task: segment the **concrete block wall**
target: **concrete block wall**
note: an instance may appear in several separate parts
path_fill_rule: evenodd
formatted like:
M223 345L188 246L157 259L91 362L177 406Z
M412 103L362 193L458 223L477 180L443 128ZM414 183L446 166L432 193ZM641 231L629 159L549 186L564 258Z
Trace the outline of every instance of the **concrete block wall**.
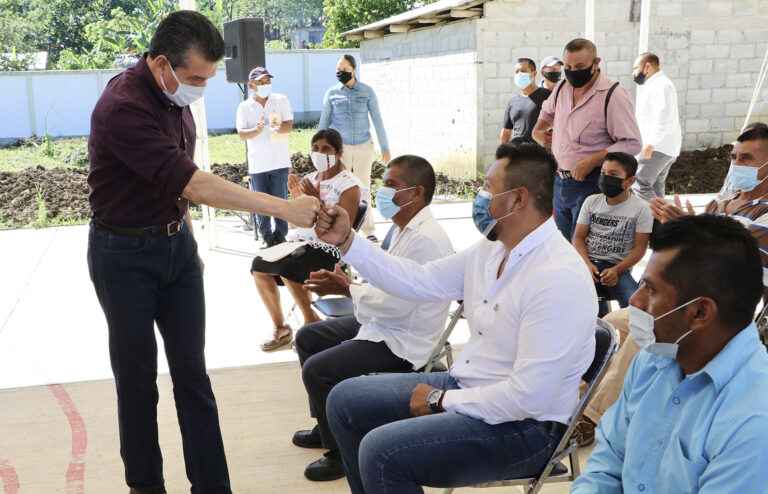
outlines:
M374 88L378 98L393 157L402 154L417 154L429 160L436 168L456 176L473 173L476 168L477 114L476 94L477 78L475 66L476 33L475 20L463 20L440 27L418 29L407 33L392 35L361 43L360 57L365 69L365 76L360 79Z
M519 92L513 83L515 60L521 57L531 57L538 63L547 55L561 55L565 44L573 38L585 36L585 2L581 0L491 0L484 4L483 18L419 30L363 42L361 52L368 79L376 79L379 98L387 93L392 106L382 105L386 120L398 120L397 124L387 124L395 152L401 144L412 143L407 152L424 151L442 163L445 170L486 169L492 163L506 102ZM742 127L768 44L768 5L765 0L651 0L649 50L659 54L662 70L676 83L684 149L698 149L732 142ZM639 22L630 22L630 2L623 0L600 0L596 3L595 40L603 71L627 90L634 102L637 89L631 76L633 62L639 52ZM768 91L766 87L759 96L751 121L768 121ZM416 75L413 96L385 87L397 87L399 79ZM430 125L416 124L412 114L428 115ZM434 72L441 60L451 60L444 71ZM440 109L434 100L448 100L450 104ZM456 129L456 117L466 128ZM405 98L416 106L401 105ZM438 149L447 147L458 150L459 160L453 150ZM430 140L428 136L441 136L439 141ZM369 71L368 64L381 69ZM475 79L468 78L474 71ZM401 107L407 111L396 112Z

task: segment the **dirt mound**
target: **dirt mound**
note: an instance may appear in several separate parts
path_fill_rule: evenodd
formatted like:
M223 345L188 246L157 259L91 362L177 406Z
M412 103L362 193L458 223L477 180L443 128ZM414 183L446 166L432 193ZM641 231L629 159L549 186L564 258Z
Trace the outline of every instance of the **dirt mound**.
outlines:
M12 228L25 226L37 220L42 221L56 219L64 221L83 218L87 218L90 214L88 202L87 170L78 168L60 168L48 169L39 166L19 172L0 172L0 222Z
M0 172L0 228L19 228L35 223L44 225L45 219L61 222L87 219L90 215L88 201L87 168L59 168L47 169L39 166L19 172ZM719 191L728 170L731 145L718 148L683 152L671 169L667 181L667 193L713 193ZM436 195L466 198L471 198L482 184L483 179L456 179L438 172ZM212 172L234 183L245 186L242 179L248 175L246 164L213 164ZM302 176L315 170L309 157L296 153L291 158L292 172ZM381 163L375 162L372 168L372 181L375 193L385 170Z

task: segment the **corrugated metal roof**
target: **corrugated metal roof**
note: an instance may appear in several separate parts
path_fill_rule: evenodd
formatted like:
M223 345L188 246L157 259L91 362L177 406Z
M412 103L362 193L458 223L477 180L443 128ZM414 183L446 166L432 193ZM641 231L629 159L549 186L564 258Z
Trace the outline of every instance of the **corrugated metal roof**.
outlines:
M368 25L359 27L344 33L349 40L357 40L378 38L391 33L401 33L420 27L441 24L461 19L483 16L483 5L487 0L439 0L436 2Z

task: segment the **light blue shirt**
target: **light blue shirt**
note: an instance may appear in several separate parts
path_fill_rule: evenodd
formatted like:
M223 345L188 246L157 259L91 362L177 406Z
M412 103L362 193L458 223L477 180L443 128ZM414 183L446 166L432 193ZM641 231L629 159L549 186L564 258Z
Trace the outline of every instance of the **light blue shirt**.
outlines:
M376 95L371 87L356 80L355 85L351 88L339 83L331 87L326 93L323 99L323 108L318 128L322 130L330 127L338 131L341 135L345 145L356 145L363 144L371 140L369 114L375 127L380 147L382 152L389 152L389 147L386 133L382 120Z
M686 376L678 361L640 350L629 369L619 401L603 415L596 432L597 445L586 463L584 472L571 487L571 494L618 493L701 493L728 493L747 494L768 492L768 354L759 340L755 324L741 331L699 372Z

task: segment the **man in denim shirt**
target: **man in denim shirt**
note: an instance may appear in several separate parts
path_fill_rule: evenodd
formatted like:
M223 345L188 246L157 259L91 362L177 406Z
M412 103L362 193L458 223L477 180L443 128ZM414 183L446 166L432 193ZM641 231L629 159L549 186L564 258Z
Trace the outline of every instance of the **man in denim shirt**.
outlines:
M363 183L367 189L364 199L371 205L370 186L370 177L374 151L370 128L369 113L374 125L385 164L391 159L387 137L379 109L377 98L372 88L356 79L356 61L352 55L344 55L338 61L336 75L339 83L328 89L323 100L323 108L319 124L319 130L332 128L338 131L342 136L344 147L344 163ZM371 240L376 242L372 215L368 214L362 227L363 234Z
M768 356L760 343L752 317L763 292L761 259L756 240L737 221L712 215L688 216L665 223L651 235L650 246L654 250L639 288L630 301L630 330L634 338L646 351L638 353L629 369L620 398L600 420L596 433L597 445L585 467L585 473L572 485L571 494L593 493L663 493L764 492L768 481L768 396L764 391L768 385Z

